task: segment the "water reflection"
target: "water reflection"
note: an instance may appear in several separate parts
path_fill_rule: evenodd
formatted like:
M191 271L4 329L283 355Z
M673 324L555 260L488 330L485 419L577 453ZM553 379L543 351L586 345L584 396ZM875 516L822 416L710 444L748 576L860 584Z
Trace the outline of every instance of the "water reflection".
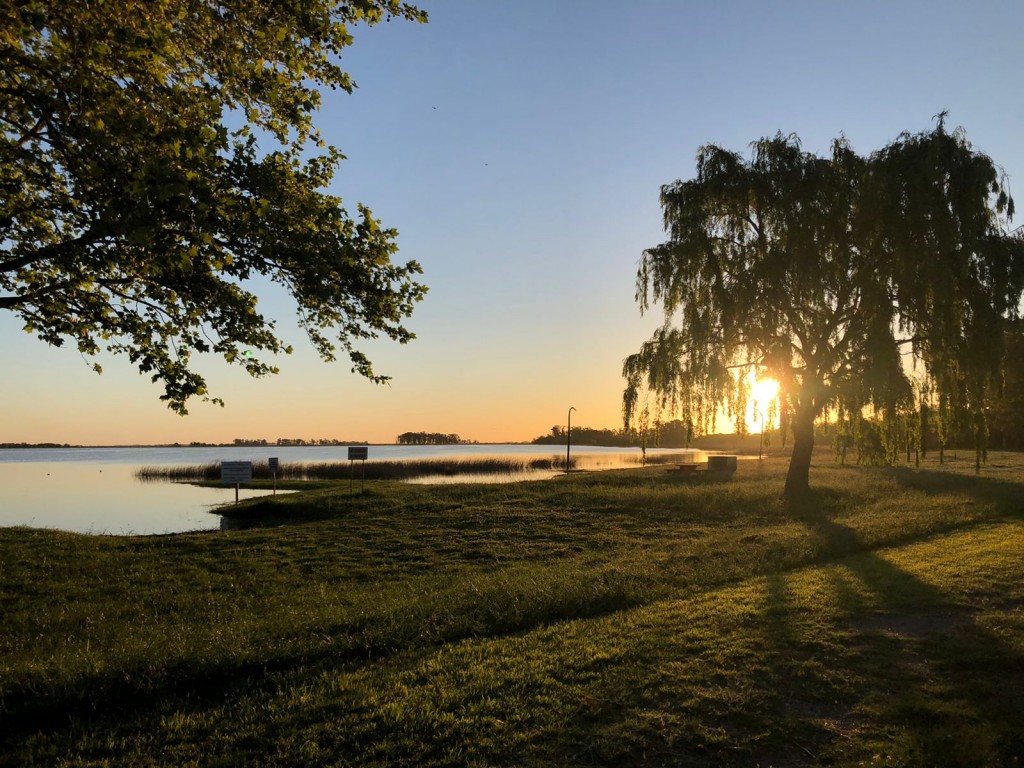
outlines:
M640 453L635 451L628 453L620 452L580 453L572 455L572 471L597 471L638 467L646 463L699 463L707 461L707 453L700 450L680 450L651 452L646 458ZM544 480L563 474L565 470L534 469L525 466L515 471L484 473L432 474L405 480L408 484L424 484L497 483Z
M278 448L244 449L259 456L228 448L192 449L152 448L120 449L0 449L0 526L27 526L93 534L157 534L219 529L234 524L214 512L215 507L234 502L234 488L202 487L177 483L141 483L133 476L141 466L202 463L214 460L256 458L279 454L281 461L338 460L345 449L298 449ZM373 446L370 455L383 460L495 456L514 457L528 463L530 458L555 455L553 446L513 445L501 446ZM639 466L641 452L582 446L573 450L574 469L595 470ZM479 482L506 482L549 479L560 471L525 468L521 471L481 474L433 475L410 482L427 483ZM684 451L648 450L648 459L685 461ZM250 498L271 493L266 490L241 489L240 498ZM702 451L689 451L689 461L705 460Z
M93 534L156 534L220 529L221 517L211 512L216 506L234 502L234 488L210 488L170 483L158 486L142 484L133 479L137 464L103 464L66 462L0 463L0 485L3 501L0 511L0 526L22 525ZM270 491L241 489L240 499L264 495Z
M488 483L505 483L527 481L545 480L564 473L563 471L525 469L521 471L490 473L469 473L449 475L426 475L402 481L411 484L428 485L441 484Z

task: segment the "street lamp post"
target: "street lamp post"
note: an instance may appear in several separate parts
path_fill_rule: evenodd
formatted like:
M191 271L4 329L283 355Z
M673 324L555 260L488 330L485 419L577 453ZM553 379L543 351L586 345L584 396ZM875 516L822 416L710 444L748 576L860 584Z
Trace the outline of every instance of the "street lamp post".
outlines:
M574 407L570 407L568 412L567 419L568 424L567 431L567 442L566 465L565 470L568 474L570 470L570 458L571 436L571 414L575 409Z
M759 442L759 454L758 458L760 462L762 458L763 444L764 420L764 413L758 408L755 400L752 411L753 410L755 417L760 417Z

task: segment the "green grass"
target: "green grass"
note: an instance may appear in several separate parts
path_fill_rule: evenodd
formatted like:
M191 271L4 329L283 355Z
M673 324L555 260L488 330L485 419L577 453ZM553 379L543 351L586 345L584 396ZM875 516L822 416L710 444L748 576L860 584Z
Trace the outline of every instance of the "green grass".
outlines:
M0 765L309 765L722 765L1011 765L1024 756L1024 526L1020 512L1024 460L996 453L981 477L962 471L971 461L929 464L921 470L822 466L811 470L815 496L792 509L779 500L785 464L779 459L743 462L733 480L683 479L661 467L572 475L535 483L424 487L374 480L363 495L320 483L315 491L242 504L249 529L157 537L92 537L25 529L0 529Z

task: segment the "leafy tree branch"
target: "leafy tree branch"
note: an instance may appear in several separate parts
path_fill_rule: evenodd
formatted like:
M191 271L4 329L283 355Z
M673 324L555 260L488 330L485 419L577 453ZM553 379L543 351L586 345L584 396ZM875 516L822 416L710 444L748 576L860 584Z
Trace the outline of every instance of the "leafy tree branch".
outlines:
M0 306L19 315L28 330L54 346L70 340L87 356L105 349L123 354L165 388L163 399L180 414L192 396L207 396L205 380L189 366L192 352L214 352L258 377L277 370L241 349L277 354L289 351L246 283L260 276L284 286L294 298L304 328L319 353L330 361L339 347L349 355L355 372L385 382L355 344L382 334L403 344L414 337L403 324L425 292L417 262L395 263L397 231L382 226L362 204L351 217L339 199L325 192L343 156L335 147L324 147L313 121L324 88L351 92L355 85L340 66L339 55L352 41L352 30L394 17L423 22L426 13L398 0L360 0L289 3L188 0L27 0L0 8Z

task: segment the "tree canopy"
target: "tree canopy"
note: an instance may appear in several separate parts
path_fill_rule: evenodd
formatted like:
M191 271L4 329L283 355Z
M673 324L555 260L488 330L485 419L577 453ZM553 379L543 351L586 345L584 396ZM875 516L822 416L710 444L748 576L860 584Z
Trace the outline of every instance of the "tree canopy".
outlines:
M340 66L339 53L352 43L351 28L397 17L426 22L426 14L399 0L210 1L206 0L20 0L0 6L0 307L17 313L28 331L55 346L71 340L85 356L105 349L123 354L165 388L162 399L181 414L191 396L207 397L206 383L191 361L193 353L213 353L259 377L277 370L253 351L274 354L291 350L261 313L248 281L259 276L286 287L297 304L300 325L325 361L343 349L358 374L383 382L356 343L382 334L403 343L414 337L402 324L426 289L414 280L421 270L417 262L394 263L396 230L384 228L362 204L351 217L340 199L324 192L343 156L335 147L325 147L312 122L324 88L352 91L354 84Z
M784 416L793 429L794 449L785 489L788 496L807 491L815 420L829 409L858 412L867 406L892 419L924 400L937 402L938 411L972 419L978 433L984 432L984 402L1000 372L1004 321L1017 317L1024 284L1024 239L1008 227L1014 210L1005 176L988 156L972 148L961 129L948 133L941 114L933 131L905 135L865 158L840 137L825 158L803 151L796 135L779 135L753 142L750 159L712 144L699 149L696 178L663 186L661 197L667 241L642 253L637 276L637 299L643 312L660 302L665 321L648 342L624 361L626 425L648 391L661 407L681 414L705 430L717 409L727 406L744 413L750 372L779 381Z

